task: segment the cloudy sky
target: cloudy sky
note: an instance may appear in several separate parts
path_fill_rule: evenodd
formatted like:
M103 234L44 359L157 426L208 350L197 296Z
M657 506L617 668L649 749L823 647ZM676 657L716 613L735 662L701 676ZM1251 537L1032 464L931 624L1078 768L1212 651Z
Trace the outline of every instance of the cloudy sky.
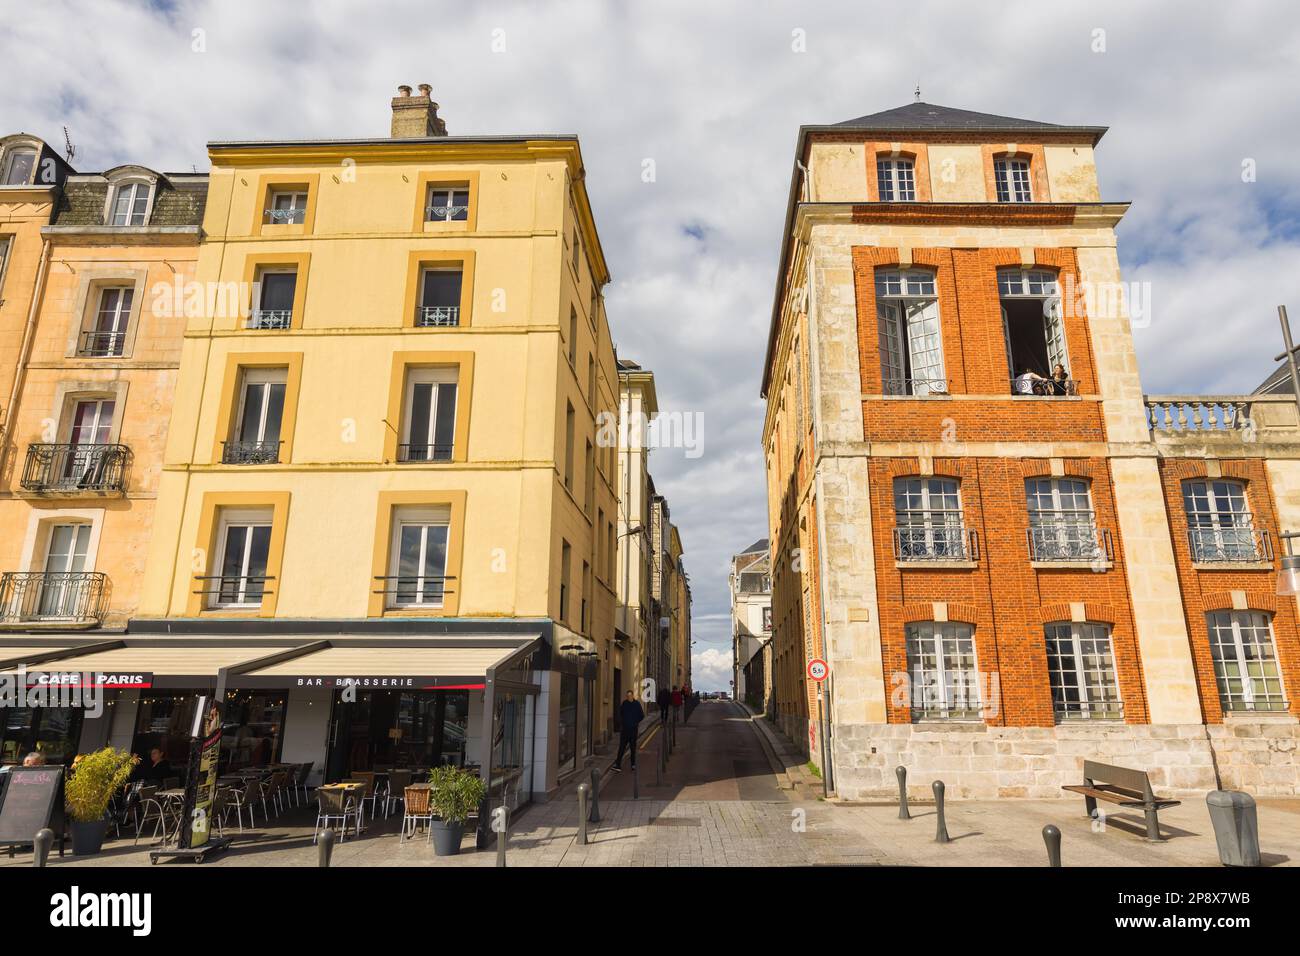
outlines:
M1291 3L1239 3L1197 13L1184 3L987 3L739 2L316 3L231 0L106 0L77 4L43 0L6 19L0 52L7 80L0 95L0 129L28 131L56 143L69 126L82 171L133 161L168 170L205 169L207 139L387 136L389 99L398 83L430 82L452 134L570 132L580 134L597 221L613 275L607 303L618 352L656 370L661 408L704 414L704 456L692 459L667 448L654 453L653 470L681 528L694 591L697 687L725 687L729 676L727 564L729 555L766 534L759 386L792 153L798 125L834 122L909 103L917 83L930 103L1052 122L1110 126L1098 155L1103 198L1135 203L1119 232L1126 279L1151 284L1151 323L1136 332L1145 387L1150 393L1248 391L1271 370L1280 347L1275 306L1288 301L1300 318L1300 166L1300 14ZM641 180L645 159L654 159L655 182Z

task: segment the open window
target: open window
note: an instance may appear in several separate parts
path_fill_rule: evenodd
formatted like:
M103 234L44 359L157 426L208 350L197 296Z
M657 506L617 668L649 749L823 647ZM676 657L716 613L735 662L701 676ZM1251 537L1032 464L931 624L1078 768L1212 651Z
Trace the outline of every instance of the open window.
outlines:
M1020 395L1077 395L1077 383L1071 376L1059 286L1055 273L1046 270L1004 269L998 271L998 284L1012 394Z
M268 267L259 268L255 285L253 308L248 321L248 329L286 329L291 328L298 275L294 266Z
M78 349L78 356L96 358L119 357L124 356L127 334L134 302L134 285L106 285L92 290L96 295L94 310L83 329Z
M398 460L402 462L450 462L454 456L458 369L454 367L414 368L408 372L403 419L402 443L398 448Z
M917 270L876 270L875 279L883 393L887 395L917 395L942 394L948 391L943 355L942 340L934 273Z

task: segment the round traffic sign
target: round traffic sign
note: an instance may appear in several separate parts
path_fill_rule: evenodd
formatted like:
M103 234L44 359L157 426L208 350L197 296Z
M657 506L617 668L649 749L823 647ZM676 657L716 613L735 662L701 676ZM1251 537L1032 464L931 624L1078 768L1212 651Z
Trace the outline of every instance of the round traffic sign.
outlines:
M810 660L807 666L807 674L810 679L819 683L827 677L829 673L829 665L821 658Z

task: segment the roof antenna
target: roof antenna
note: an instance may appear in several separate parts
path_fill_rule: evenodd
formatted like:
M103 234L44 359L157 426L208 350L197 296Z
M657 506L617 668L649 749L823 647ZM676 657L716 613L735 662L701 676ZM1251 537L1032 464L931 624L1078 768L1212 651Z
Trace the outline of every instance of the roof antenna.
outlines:
M62 128L65 135L65 160L71 162L76 152L75 146L71 142L70 135L66 125Z
M918 80L914 93L914 99L916 103L921 103L921 88Z

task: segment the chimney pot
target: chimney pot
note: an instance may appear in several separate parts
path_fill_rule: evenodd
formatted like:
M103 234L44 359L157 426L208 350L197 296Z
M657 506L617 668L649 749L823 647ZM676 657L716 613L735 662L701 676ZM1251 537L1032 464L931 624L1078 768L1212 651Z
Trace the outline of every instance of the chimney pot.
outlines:
M399 95L405 97L410 97L412 94L412 88L408 85L399 85L398 90Z
M421 94L427 96L431 96L432 89L431 84L423 83L418 85L418 88Z

